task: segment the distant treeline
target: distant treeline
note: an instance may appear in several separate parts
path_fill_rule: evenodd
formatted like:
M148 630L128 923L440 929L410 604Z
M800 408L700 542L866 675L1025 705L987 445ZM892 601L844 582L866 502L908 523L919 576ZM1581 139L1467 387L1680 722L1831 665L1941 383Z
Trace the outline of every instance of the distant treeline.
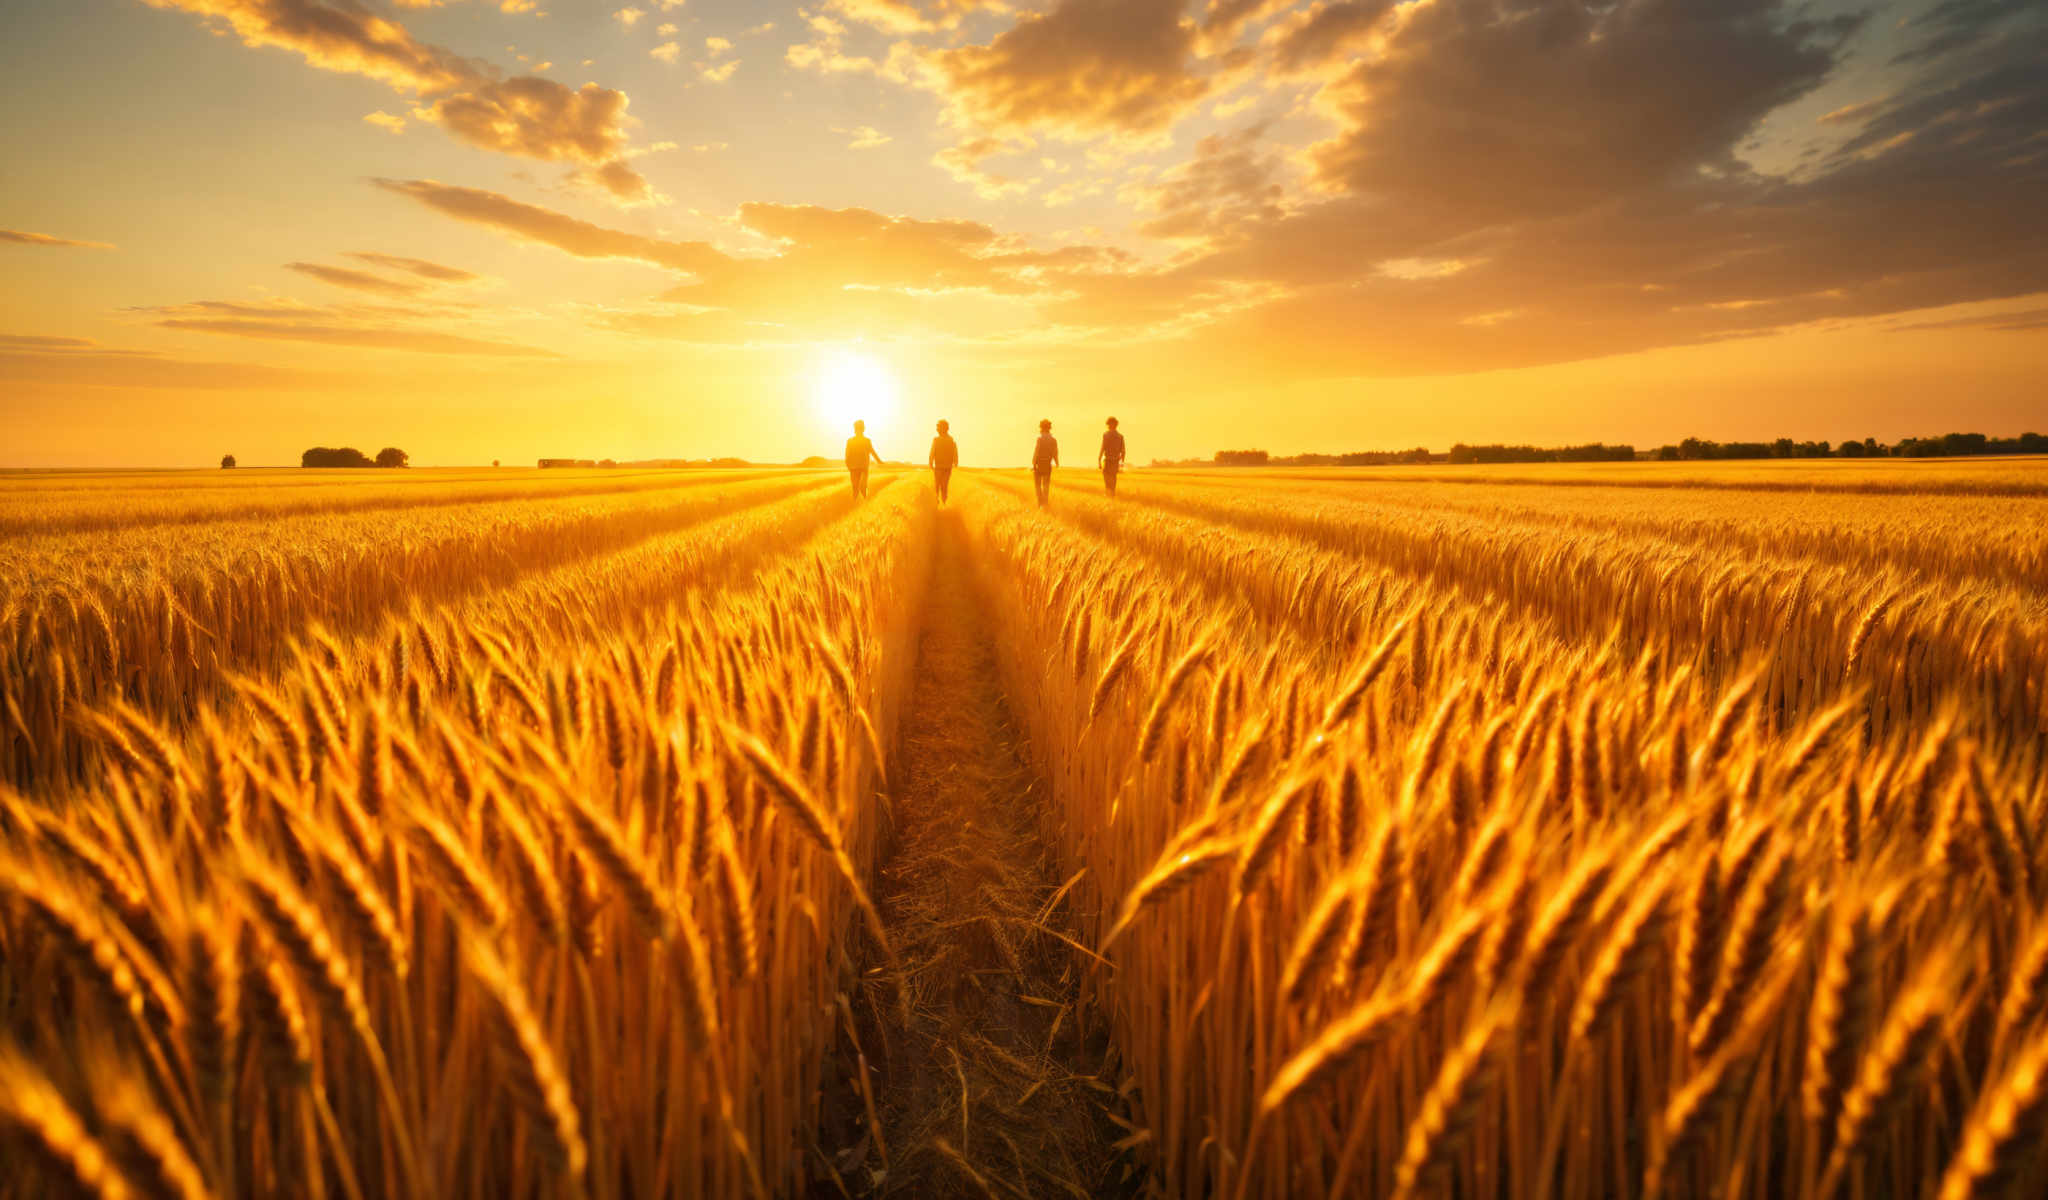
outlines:
M409 465L409 455L401 449L394 447L383 448L373 459L354 447L331 448L327 447L316 447L303 451L300 465L305 468L401 468Z
M607 469L620 467L635 468L691 468L714 467L746 467L754 465L745 459L727 457L704 460L676 459L657 459L635 460L622 463L609 458L599 460L564 458L542 458L537 461L540 468L588 468Z
M1638 457L1635 447L1626 444L1610 445L1600 443L1552 448L1523 445L1496 444L1473 446L1460 443L1452 445L1447 461L1454 464L1473 463L1594 462L1631 461Z
M1874 438L1846 441L1836 446L1827 441L1798 441L1782 437L1772 442L1742 442L1720 443L1691 437L1678 444L1660 447L1655 456L1662 460L1802 458L1841 457L1937 457L2048 453L2048 435L2031 432L2008 438L1996 438L1980 433L1950 433L1936 437L1908 438L1887 445Z
M1835 443L1781 438L1768 442L1718 442L1696 438L1642 452L1632 445L1595 443L1560 447L1496 444L1480 445L1454 444L1447 453L1435 453L1421 447L1409 450L1275 456L1264 450L1219 450L1212 459L1153 460L1152 466L1364 466L1445 463L1456 464L1720 460L1850 457L1923 457L2048 454L2048 435L2030 432L2002 439L1979 433L1950 433L1936 437L1908 438L1889 444L1870 438Z
M1273 456L1263 450L1218 451L1212 465L1229 466L1365 466L1427 463L1439 459L1424 447L1398 451L1365 451L1336 454L1307 453L1291 456ZM1184 460L1177 462L1164 462L1155 460L1153 465L1209 465L1200 460Z

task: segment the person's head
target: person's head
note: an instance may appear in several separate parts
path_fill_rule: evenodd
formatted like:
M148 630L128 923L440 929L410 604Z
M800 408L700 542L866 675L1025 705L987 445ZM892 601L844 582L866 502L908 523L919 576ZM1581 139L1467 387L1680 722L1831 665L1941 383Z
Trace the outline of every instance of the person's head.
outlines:
M1039 423L1039 429L1041 433L1050 433L1052 425L1049 419L1042 419Z
M865 424L863 420L856 420L853 427L856 435L864 434Z
M949 433L949 421L942 419L936 422L936 429L939 434L943 435Z
M1113 430L1117 428L1119 423L1117 418L1112 416L1107 419L1106 424L1109 429Z

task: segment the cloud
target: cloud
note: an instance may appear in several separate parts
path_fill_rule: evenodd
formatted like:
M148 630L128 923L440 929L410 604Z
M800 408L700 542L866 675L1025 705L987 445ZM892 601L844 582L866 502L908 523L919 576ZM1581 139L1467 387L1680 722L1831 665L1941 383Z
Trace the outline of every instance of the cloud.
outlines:
M1103 280L1129 269L1130 258L1118 251L1083 245L1041 252L980 222L890 216L865 209L755 203L740 206L736 225L772 246L772 253L749 256L727 255L704 243L671 242L595 225L490 192L421 181L379 180L378 186L419 201L442 213L583 258L634 260L665 268L685 277L659 297L661 308L607 316L602 323L620 329L707 342L835 336L894 336L913 328L952 337L971 327L986 336L1011 336L1033 322L1032 306L1073 302L1076 289L1098 293ZM215 308L207 319L231 319L244 314Z
M856 150L877 147L888 144L894 139L890 135L883 133L872 126L864 125L848 129L835 129L835 131L851 135L853 140L848 143L847 148Z
M1733 147L1766 113L1814 88L1834 65L1834 48L1854 23L1806 24L1786 21L1775 0L1627 0L1597 9L1574 0L1438 0L1393 11L1376 55L1351 64L1325 90L1319 103L1343 123L1340 133L1310 149L1318 181L1329 189L1451 207L1475 222L1570 211L1701 168L1730 168Z
M573 90L558 82L530 75L485 84L414 110L415 114L442 124L461 139L484 148L545 161L574 160L597 164L617 158L624 149L623 123L628 100L624 93L591 84Z
M159 328L262 340L288 341L423 353L523 357L559 357L549 350L418 327L417 323L432 310L383 306L313 306L285 300L265 302L199 301L176 305L143 307L126 310L147 317Z
M1047 13L1027 16L989 43L932 52L925 59L956 123L986 130L1041 130L1077 139L1106 133L1155 134L1165 130L1210 92L1213 81L1195 70L1195 26L1183 20L1187 0L1059 0Z
M850 19L896 33L932 32L956 27L963 18L978 11L1005 11L1009 6L999 0L831 0L827 7Z
M419 202L450 217L491 228L522 240L543 244L581 258L636 260L690 274L714 269L728 260L726 256L707 243L666 241L602 227L556 212L520 202L498 193L422 180L376 179L374 185Z
M1956 329L1980 329L1998 332L2027 332L2048 330L2048 307L1902 324L1891 327L1898 332Z
M0 229L0 243L22 244L39 246L107 249L116 249L111 243L73 239L38 233L5 229Z
M170 318L156 323L163 328L269 340L299 341L339 346L462 355L557 357L552 351L508 343L490 341L434 331L205 318Z
M38 335L18 335L0 334L0 349L48 352L63 352L93 348L98 344L90 339L60 336Z
M1816 123L1824 125L1849 125L1859 123L1883 108L1887 101L1885 97L1842 106L1832 110L1817 118Z
M344 256L388 270L402 271L427 279L444 283L467 283L482 278L475 273L421 259L371 252L349 252Z
M0 338L0 380L17 386L102 387L225 390L264 388L274 390L334 384L337 378L328 373L247 363L229 363L187 359L145 351L108 349L82 338ZM83 344L59 346L23 345L37 341Z
M1234 39L1243 28L1289 5L1294 0L1211 0L1204 15L1200 28L1206 39L1218 43Z
M1291 19L1264 5L1239 6L1268 59L1295 45L1302 83L1333 127L1287 144L1302 115L1201 138L1178 166L1122 163L1114 174L1138 235L1164 240L1145 258L1088 245L1041 251L995 227L821 206L745 204L735 221L769 248L749 255L604 228L490 193L419 181L380 184L453 216L586 257L635 259L682 275L651 305L602 317L611 327L705 342L920 336L1019 345L1060 361L1151 363L1206 385L1447 373L1526 367L1993 300L2027 310L1983 327L2031 330L2048 278L2039 214L2048 210L2048 18L2025 24L2001 8L1997 30L1868 78L1882 98L1820 127L1824 147L1792 174L1767 175L1744 164L1759 136L1815 138L1813 89L1847 73L1849 20L1814 21L1795 0L1435 0L1389 8L1368 22L1349 4L1302 5ZM1040 159L1039 139L1090 127L1123 138L1131 126L1021 113L1097 112L1067 98L1082 82L1063 78L1039 104L995 110L1000 129L961 128L933 162L994 199L1057 183L1047 200L1069 201L1104 183ZM1071 19L1077 0L1058 0L977 51L1040 23ZM1010 42L1000 59L1008 78L1028 78L1029 42ZM819 13L811 28L837 54L839 21ZM919 82L933 87L934 52L915 50ZM1907 29L1907 46L1947 36L1932 25ZM1184 53L1182 74L1231 67ZM1338 54L1307 53L1316 22ZM1110 43L1144 40L1134 19Z
M614 160L594 167L580 168L571 174L572 181L584 187L604 194L620 207L631 208L666 202L668 198L657 192L650 183L624 160Z
M1279 181L1279 157L1262 146L1263 128L1255 126L1232 134L1211 134L1197 141L1194 159L1167 173L1155 185L1139 189L1145 206L1157 215L1140 225L1140 232L1160 238L1205 240L1237 233L1256 222L1275 220L1283 214L1281 203L1285 190Z
M365 272L302 261L284 264L287 268L337 287L399 297L411 297L423 290L424 285L388 279Z
M731 79L740 65L741 60L731 59L717 66L699 65L699 76L701 80L711 83L724 83Z
M1275 30L1271 38L1273 63L1281 73L1292 73L1323 66L1348 53L1372 31L1393 7L1395 0L1334 0L1300 13L1288 24Z
M407 123L404 118L378 110L365 115L363 120L367 123L383 128L395 135L403 132Z
M1030 139L977 135L935 153L931 161L957 180L972 187L981 198L992 200L1008 195L1027 192L1036 184L1036 179L1024 179L989 171L981 164L989 158L1020 153L1033 148Z
M676 63L680 56L680 47L677 42L669 41L655 47L649 51L649 57L671 64Z
M626 7L614 12L613 16L627 29L633 28L646 14L645 10L634 7Z
M144 0L154 7L188 12L226 25L248 46L287 49L318 69L366 77L421 98L410 115L442 125L453 137L480 148L543 161L571 161L594 165L620 160L625 154L628 97L622 92L591 83L575 88L534 75L503 78L480 62L415 38L406 28L354 0ZM365 118L397 131L398 117Z

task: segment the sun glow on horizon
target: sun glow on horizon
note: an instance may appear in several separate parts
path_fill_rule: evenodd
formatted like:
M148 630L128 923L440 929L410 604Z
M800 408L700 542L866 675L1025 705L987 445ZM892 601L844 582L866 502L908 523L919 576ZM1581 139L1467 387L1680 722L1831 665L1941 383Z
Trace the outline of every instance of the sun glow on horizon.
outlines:
M870 438L885 436L893 430L900 397L900 388L896 375L886 361L876 355L858 350L832 349L822 357L815 371L813 385L813 405L821 423L841 436L851 436L854 421L864 421Z

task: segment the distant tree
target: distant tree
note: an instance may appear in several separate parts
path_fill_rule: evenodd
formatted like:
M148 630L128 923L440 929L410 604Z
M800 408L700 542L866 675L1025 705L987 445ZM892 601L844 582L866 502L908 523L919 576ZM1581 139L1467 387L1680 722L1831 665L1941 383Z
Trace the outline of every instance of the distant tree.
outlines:
M221 469L233 469L237 467L237 458L232 454L228 454L223 456L220 462Z
M1864 444L1852 439L1843 441L1840 447L1839 454L1844 457L1854 457L1858 458L1866 456L1867 451Z
M351 447L334 448L316 447L303 452L301 464L303 468L365 468L373 465L372 460L358 449Z
M493 468L498 468L500 465L500 460L494 459L492 463Z
M380 468L402 468L409 465L409 455L404 451L396 447L386 447L377 454L375 461L375 465Z
M614 468L618 465L615 460L608 458L597 461L600 468Z
M1264 466L1270 461L1270 453L1264 450L1231 450L1217 452L1214 460L1217 466Z

